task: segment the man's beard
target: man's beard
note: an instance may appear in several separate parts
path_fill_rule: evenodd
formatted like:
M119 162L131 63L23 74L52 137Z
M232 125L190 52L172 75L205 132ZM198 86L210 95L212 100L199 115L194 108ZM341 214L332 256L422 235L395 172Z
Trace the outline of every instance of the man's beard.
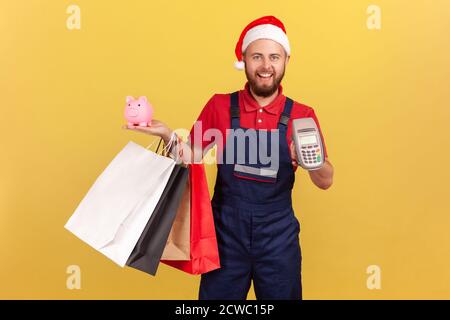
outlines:
M271 85L259 85L258 83L257 76L256 72L254 76L249 74L246 68L245 70L246 76L249 83L249 85L255 95L262 97L268 97L275 93L277 90L284 76L285 72L285 67L284 65L282 73L278 76L274 71L272 76L273 80ZM263 72L258 72L261 73L265 73Z

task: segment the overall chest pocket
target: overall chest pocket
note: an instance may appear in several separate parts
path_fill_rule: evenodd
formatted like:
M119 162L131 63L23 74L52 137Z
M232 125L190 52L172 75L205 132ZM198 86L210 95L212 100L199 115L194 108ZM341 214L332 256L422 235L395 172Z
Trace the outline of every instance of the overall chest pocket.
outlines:
M269 134L264 130L253 130L249 129L244 132L245 137L243 138L238 135L234 138L233 150L234 154L233 171L233 175L238 178L262 182L275 183L277 180L280 156L279 151L279 140L278 135Z
M277 179L278 170L270 167L263 167L241 164L235 164L233 173L235 177L243 179L253 180L258 182L262 182L275 183Z

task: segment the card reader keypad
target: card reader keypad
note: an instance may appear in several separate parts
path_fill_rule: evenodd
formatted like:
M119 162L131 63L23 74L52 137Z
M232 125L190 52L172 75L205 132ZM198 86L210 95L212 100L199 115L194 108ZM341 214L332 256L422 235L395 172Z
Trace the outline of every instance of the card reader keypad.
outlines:
M320 148L316 143L315 145L311 145L303 146L302 147L301 151L302 159L304 163L313 165L320 162L321 160Z

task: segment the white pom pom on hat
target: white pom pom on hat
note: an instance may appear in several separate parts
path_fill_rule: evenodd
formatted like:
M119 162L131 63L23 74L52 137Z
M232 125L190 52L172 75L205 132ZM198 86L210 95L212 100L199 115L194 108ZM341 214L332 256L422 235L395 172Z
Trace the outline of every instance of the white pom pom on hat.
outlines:
M235 68L239 70L244 70L245 68L245 62L243 61L236 61L234 64Z
M274 16L264 16L249 23L242 32L235 48L235 53L237 60L234 65L237 70L245 70L245 65L242 54L247 48L250 43L259 39L269 39L278 42L285 50L288 56L290 56L290 47L285 28L282 22Z

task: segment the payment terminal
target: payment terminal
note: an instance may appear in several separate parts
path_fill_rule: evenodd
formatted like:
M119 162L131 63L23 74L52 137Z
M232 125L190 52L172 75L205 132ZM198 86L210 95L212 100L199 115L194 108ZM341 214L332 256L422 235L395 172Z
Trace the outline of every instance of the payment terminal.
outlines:
M292 124L293 142L294 140L299 165L306 170L313 170L320 169L324 162L323 144L322 143L319 131L313 118L300 118L292 120Z

